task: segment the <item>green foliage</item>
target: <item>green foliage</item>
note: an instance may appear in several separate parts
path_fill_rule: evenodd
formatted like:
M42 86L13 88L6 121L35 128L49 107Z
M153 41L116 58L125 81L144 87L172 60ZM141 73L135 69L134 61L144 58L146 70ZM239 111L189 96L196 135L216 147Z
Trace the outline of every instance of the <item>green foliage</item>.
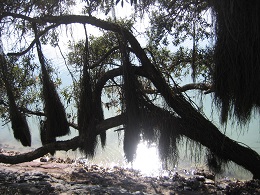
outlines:
M197 41L205 39L212 37L212 33L210 31L211 23L209 23L207 16L209 7L207 3L203 1L198 1L196 2L187 0L185 1L158 1L150 15L150 22L151 26L150 35L153 41L157 44L165 41L168 35L171 35L172 43L176 46L180 44L189 39L195 39L197 43ZM195 35L194 32L194 27L195 29Z
M111 33L106 33L99 37L90 36L89 39L89 60L90 66L96 62L113 47L116 46L116 37ZM70 42L69 43L69 48L70 52L68 54L68 61L70 65L74 65L75 69L77 67L79 68L83 66L84 58L83 60L84 44L85 44L83 40L80 41L76 43ZM101 64L98 64L98 66L102 66L106 64L114 64L116 60L112 57L110 56L104 60Z
M12 86L14 95L17 100L18 107L22 107L27 108L31 106L35 107L36 106L37 108L37 101L38 103L40 98L37 88L37 80L38 69L37 71L38 66L33 62L34 56L32 55L27 55L20 58L9 58L8 70L9 70L11 74L10 74L9 78L11 86ZM7 101L6 93L2 78L0 78L0 82L1 84L0 86L1 90L0 99L7 104L8 104L8 99ZM8 116L7 109L4 108L6 107L2 107L0 115L4 116Z
M27 15L31 15L31 14L36 16L47 15L57 15L64 14L68 12L70 7L74 5L75 5L75 0L48 0L44 1L32 0L6 0L1 2L0 7L0 13L3 12L23 13Z
M150 53L151 62L156 58L155 64L160 70L164 76L166 80L170 85L181 84L184 78L190 75L192 68L193 49L183 48L185 47L179 47L176 52L172 52L168 47L164 46L159 48L152 45L148 45L147 48L148 54ZM212 48L200 48L202 49L197 48L196 53L196 77L197 82L211 83L212 77L212 72L211 72L213 64Z

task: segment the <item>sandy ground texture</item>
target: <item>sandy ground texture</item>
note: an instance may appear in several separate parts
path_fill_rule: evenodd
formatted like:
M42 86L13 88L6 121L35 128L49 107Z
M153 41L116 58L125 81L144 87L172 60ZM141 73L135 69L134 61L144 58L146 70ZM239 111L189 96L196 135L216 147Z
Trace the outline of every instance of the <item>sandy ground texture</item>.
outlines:
M175 172L167 176L153 177L146 177L142 175L136 170L120 168L121 167L106 168L95 165L87 166L81 161L76 162L70 159L57 159L46 156L31 162L22 163L15 165L0 164L0 193L3 194L85 194L167 194L171 195L184 194L250 194L260 194L260 180L240 181L234 181L226 180L214 181L214 175L208 172L201 170L196 171L191 177L182 177L179 173Z

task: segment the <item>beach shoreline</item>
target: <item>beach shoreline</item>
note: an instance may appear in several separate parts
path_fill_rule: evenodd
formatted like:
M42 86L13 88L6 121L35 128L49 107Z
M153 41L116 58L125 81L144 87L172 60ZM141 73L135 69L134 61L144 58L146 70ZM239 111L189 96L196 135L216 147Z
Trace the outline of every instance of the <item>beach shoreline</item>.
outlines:
M260 180L241 181L224 179L216 181L214 179L214 174L203 170L197 170L192 174L188 178L177 172L168 175L164 175L156 177L149 177L142 175L139 171L127 168L123 168L116 166L112 168L108 168L97 165L87 165L80 161L76 161L69 158L66 159L56 158L47 155L33 161L12 165L0 163L0 192L7 194L260 194ZM11 155L18 154L17 152L9 152L1 150L3 154L7 154Z

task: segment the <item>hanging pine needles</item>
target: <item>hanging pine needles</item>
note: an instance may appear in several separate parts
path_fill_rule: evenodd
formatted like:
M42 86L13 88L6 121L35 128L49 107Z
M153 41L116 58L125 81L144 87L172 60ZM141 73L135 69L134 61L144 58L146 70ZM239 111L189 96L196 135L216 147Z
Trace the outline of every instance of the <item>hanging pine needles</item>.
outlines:
M181 140L181 136L180 132L181 127L178 119L174 120L171 114L163 109L154 105L154 104L148 101L142 102L145 107L146 112L142 116L148 119L143 119L142 124L146 125L142 129L143 139L147 141L158 142L159 155L160 159L166 164L163 164L167 167L168 163L175 165L178 159L178 149L177 145Z
M129 52L126 47L127 43L122 36L119 39L119 43L121 55L121 59L123 68L123 96L123 110L126 114L127 119L126 120L124 135L124 150L127 161L132 162L134 159L138 142L139 144L140 138L141 129L140 127L141 121L140 116L141 118L140 111L140 92L138 91L140 88L137 78L133 70L129 57Z
M220 157L211 151L209 150L207 150L206 158L206 162L210 170L216 174L219 174L223 172L223 167L228 164L229 161L226 159Z
M172 121L166 119L160 121L159 127L160 131L159 142L158 148L159 148L160 159L164 162L170 161L171 163L175 164L178 158L178 150L177 146L181 136L180 137L180 133L178 131L178 125L172 124Z
M53 135L48 135L46 119L45 121L43 120L41 120L40 123L40 137L42 145L47 145L45 144L51 143L56 141L56 137L51 136ZM54 155L55 151L51 152L50 151L51 155Z
M218 107L222 109L222 122L226 122L229 114L233 116L233 113L242 124L249 120L253 108L259 109L260 105L260 91L258 90L260 87L260 30L260 1L256 0L251 1L243 0L213 0L212 3L216 22L216 32L215 61L214 83L216 100Z
M100 99L98 100L97 101L93 103L96 107L96 118L97 122L101 122L100 121L104 120L104 118L102 106L101 97L97 97L94 99L98 99L96 98ZM106 132L104 132L106 131L102 132L99 134L100 138L100 140L102 148L104 148L106 144Z
M40 136L42 145L47 145L45 144L51 143L56 141L56 138L54 137L49 136L51 135L47 135L47 133L46 120L41 120L40 123Z
M84 27L85 29L86 39L84 51L84 58L83 71L81 80L80 85L81 92L80 93L78 109L78 120L79 134L82 140L82 144L80 149L84 152L87 157L92 157L95 155L95 151L97 143L97 138L95 130L96 121L95 116L96 116L96 112L92 95L92 90L91 77L89 73L88 55L88 38L85 26Z
M0 60L1 72L2 72L1 76L5 85L6 90L8 99L9 101L9 111L11 123L15 139L19 140L21 142L23 146L31 146L31 136L29 128L25 115L21 113L15 101L15 97L13 92L13 88L9 79L13 78L8 74L7 62L3 55L0 55Z
M68 122L67 122L65 110L63 105L56 90L55 86L49 75L49 73L46 67L45 62L44 56L42 52L41 45L39 40L36 40L36 43L39 60L41 65L42 75L42 82L43 88L42 92L44 101L44 109L46 116L46 136L49 138L47 139L52 138L69 134L70 131ZM37 36L37 31L36 24L33 25L36 38Z

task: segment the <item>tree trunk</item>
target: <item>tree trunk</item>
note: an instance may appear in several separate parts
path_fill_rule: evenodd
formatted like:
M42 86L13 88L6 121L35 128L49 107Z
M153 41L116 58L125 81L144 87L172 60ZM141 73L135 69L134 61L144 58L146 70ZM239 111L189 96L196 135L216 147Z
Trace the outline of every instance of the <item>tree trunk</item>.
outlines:
M181 133L187 137L205 146L210 149L213 153L226 160L230 160L241 166L249 171L253 174L253 179L260 179L260 158L259 154L250 148L241 145L237 142L229 138L223 134L211 123L205 121L204 123L206 128L201 128L197 126L191 127L189 130L185 128L182 129ZM183 120L182 124L187 124L187 122Z
M184 130L181 133L193 140L198 142L207 147L213 152L224 159L230 160L250 171L253 175L255 179L260 179L260 157L258 153L251 149L245 147L230 139L223 134L209 121L200 113L177 91L172 91L169 86L163 78L160 73L154 66L147 57L144 51L138 42L132 34L127 31L123 31L127 36L130 43L132 47L141 61L151 80L155 86L165 99L169 106L180 116L183 121L183 124L187 125L187 124L191 127Z
M237 142L229 138L219 131L217 127L205 118L198 112L193 112L194 116L193 120L200 118L200 122L198 120L196 125L192 120L188 121L185 119L180 118L173 115L170 112L154 106L156 110L157 115L157 119L151 117L151 121L165 120L169 123L171 123L174 125L170 125L177 129L179 134L185 136L190 139L201 144L206 147L212 152L222 159L228 161L232 161L246 169L252 173L254 179L260 179L260 155L256 152L250 148L241 145ZM163 116L166 118L164 119L161 117Z
M251 149L243 146L234 141L227 137L219 131L217 127L209 121L198 111L180 94L176 90L176 93L172 92L168 85L160 75L155 68L151 67L147 67L148 71L152 75L151 78L155 86L165 99L169 106L180 116L182 120L182 124L190 128L183 128L181 133L191 139L202 144L210 149L214 153L223 159L230 160L250 171L254 176L255 179L260 179L260 157L258 153Z

